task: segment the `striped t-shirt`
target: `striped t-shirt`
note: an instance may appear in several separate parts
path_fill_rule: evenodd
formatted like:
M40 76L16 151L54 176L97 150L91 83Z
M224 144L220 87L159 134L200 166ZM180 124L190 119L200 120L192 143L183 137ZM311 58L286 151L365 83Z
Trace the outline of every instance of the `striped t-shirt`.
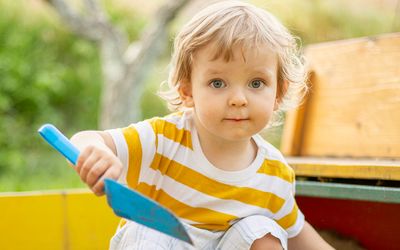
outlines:
M273 219L283 228L287 231L289 237L293 237L299 233L304 223L304 216L298 208L294 198L295 182L294 171L288 166L280 152L259 135L252 136L258 148L255 160L246 168L239 171L224 171L212 165L203 154L190 111L171 114L163 118L155 118L136 123L125 128L109 130L117 149L117 154L124 166L124 170L120 180L123 183L158 202L172 211L183 221L199 228L216 231L226 230L234 223L242 218L252 215L263 215Z

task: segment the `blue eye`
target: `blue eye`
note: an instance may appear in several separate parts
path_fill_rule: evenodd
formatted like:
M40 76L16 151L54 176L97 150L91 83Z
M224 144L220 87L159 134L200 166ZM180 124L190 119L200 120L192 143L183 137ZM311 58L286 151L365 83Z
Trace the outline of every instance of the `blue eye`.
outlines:
M226 87L226 84L221 80L212 80L210 83L210 85L212 88L216 88L217 89Z
M256 89L261 88L265 85L263 81L259 80L254 80L250 82L248 86L251 88L255 88Z

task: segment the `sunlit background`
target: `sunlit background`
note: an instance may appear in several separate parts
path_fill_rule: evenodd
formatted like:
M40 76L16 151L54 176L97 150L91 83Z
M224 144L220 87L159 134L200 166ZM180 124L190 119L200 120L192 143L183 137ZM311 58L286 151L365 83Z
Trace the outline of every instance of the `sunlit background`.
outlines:
M37 131L41 124L49 122L55 124L68 136L79 130L98 128L99 110L99 102L102 80L97 44L74 35L68 28L51 5L43 0L0 0L0 191L13 191L74 188L83 186L75 172L67 166L66 161L39 138ZM301 38L304 46L308 44L400 31L400 0L276 0L272 1L260 0L251 2L272 12L295 34ZM171 28L167 48L152 69L146 85L140 108L144 118L163 115L168 112L164 104L155 94L161 82L166 79L172 39L176 31L197 9L213 1L202 1L198 0L191 3L181 11ZM101 1L113 24L128 34L130 41L138 39L156 11L166 1L116 0ZM279 127L265 134L275 145L279 146ZM79 5L81 1L75 0L75 4Z

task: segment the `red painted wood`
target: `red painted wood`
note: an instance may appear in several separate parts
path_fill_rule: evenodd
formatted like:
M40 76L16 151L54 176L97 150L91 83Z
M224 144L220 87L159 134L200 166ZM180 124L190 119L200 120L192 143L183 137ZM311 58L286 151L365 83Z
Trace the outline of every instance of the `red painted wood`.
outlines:
M315 227L321 229L326 229L333 230L344 236L350 237L359 242L362 247L373 250L381 250L400 249L400 204L363 201L335 199L296 196L298 205L305 216L307 221Z

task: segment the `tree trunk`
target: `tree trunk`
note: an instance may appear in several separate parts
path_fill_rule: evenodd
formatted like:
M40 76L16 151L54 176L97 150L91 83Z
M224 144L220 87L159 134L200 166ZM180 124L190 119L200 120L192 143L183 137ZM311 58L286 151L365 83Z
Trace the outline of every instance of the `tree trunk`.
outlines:
M75 10L64 0L50 0L50 2L55 8L62 18L69 26L73 32L85 38L96 42L99 47L103 78L103 82L101 98L101 110L99 126L102 129L112 128L124 126L137 121L141 118L140 99L144 90L144 83L152 67L165 48L167 35L167 26L174 18L181 8L187 4L190 0L179 0L169 1L157 11L156 16L145 30L139 41L129 44L128 43L126 34L119 30L109 22L107 16L96 0L84 0L85 5L84 14L80 14Z

